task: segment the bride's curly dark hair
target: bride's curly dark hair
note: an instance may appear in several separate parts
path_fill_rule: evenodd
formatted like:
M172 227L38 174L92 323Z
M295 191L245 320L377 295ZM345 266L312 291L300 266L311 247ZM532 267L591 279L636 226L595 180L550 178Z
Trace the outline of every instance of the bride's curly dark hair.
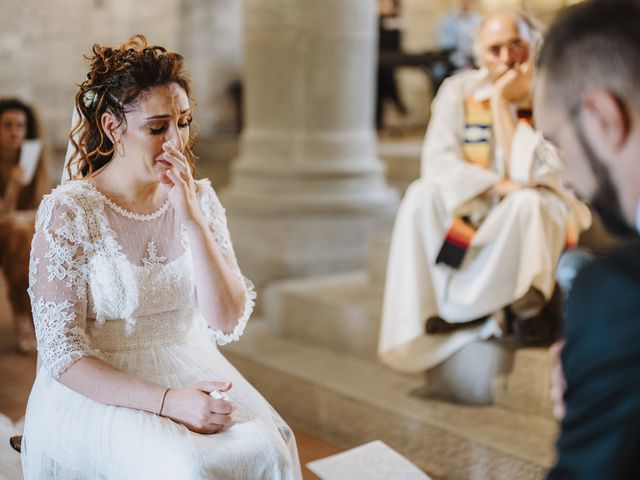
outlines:
M183 55L171 52L160 46L149 46L146 38L141 33L132 36L117 49L94 44L91 56L85 56L90 68L86 80L79 85L79 89L75 97L75 107L81 115L79 123L73 127L70 136L70 142L75 150L68 163L67 167L70 178L87 177L104 166L111 160L114 150L114 144L104 130L101 123L102 114L108 111L115 116L120 126L125 120L125 114L135 106L141 94L150 88L175 83L184 89L192 106L191 89L191 80L185 68ZM193 171L195 162L197 158L193 151L194 137L192 131L184 148L184 153Z

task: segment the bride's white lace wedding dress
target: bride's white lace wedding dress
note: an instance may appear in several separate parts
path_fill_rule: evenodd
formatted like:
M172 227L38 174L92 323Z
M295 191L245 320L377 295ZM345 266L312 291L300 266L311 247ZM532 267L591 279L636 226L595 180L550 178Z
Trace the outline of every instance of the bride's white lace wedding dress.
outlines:
M187 234L168 202L150 215L135 214L116 205L88 181L69 181L44 198L38 213L30 267L30 292L37 336L40 366L27 406L22 459L25 480L36 479L136 479L301 479L295 440L290 429L266 401L219 352L216 345L239 339L251 312L255 295L251 283L242 277L246 287L246 307L233 334L212 330L198 313L190 247ZM232 426L215 435L199 435L168 419L143 411L106 405L89 399L61 384L56 380L75 360L91 354L126 372L157 383L177 388L205 380L233 381L234 386L228 394L237 405ZM240 275L229 237L224 211L208 180L198 180L198 201L214 238L232 268Z

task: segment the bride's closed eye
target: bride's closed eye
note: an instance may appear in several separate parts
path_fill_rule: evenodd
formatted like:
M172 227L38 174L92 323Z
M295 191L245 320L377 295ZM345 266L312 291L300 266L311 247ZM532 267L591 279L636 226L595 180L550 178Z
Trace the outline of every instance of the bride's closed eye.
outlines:
M161 125L153 125L149 127L149 131L151 135L159 135L165 132L168 128L168 124L166 122ZM188 128L192 122L192 117L193 116L189 115L179 120L178 127L182 129Z

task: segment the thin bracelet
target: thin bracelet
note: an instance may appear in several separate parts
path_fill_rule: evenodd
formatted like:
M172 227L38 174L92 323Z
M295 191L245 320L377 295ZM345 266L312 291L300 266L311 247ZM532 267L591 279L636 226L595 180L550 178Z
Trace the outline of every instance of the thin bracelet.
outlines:
M164 391L162 398L162 399L159 410L158 411L158 415L161 416L167 394L169 392L170 388L171 387L167 387Z

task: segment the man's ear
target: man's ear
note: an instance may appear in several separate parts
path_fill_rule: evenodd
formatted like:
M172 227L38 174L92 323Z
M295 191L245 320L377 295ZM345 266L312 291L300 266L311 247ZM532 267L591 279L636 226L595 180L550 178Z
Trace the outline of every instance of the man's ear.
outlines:
M627 109L623 103L609 91L598 89L586 91L582 97L582 102L585 126L588 127L587 131L598 136L598 138L593 138L594 142L594 146L600 143L601 147L608 149L613 153L619 151L624 145L628 139L631 127Z
M117 130L119 122L116 119L112 112L107 111L102 114L101 119L101 124L104 131L107 135L113 144L115 144L116 140L114 132Z

